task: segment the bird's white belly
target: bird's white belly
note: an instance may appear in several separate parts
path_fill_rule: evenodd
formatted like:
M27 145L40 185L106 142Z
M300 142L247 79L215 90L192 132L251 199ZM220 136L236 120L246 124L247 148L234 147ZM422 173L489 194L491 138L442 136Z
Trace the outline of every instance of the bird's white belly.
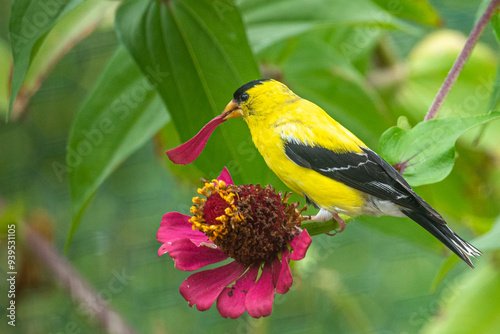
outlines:
M368 195L367 196L365 204L362 209L363 214L374 216L381 216L386 215L398 217L406 217L402 212L400 207L396 204L392 202L387 200L383 200L374 196Z

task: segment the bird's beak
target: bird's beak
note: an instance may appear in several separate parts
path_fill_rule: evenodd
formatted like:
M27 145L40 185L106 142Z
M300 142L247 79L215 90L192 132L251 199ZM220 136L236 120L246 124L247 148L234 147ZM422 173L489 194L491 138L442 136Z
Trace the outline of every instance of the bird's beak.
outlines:
M231 100L225 108L222 114L223 119L226 120L232 118L241 117L243 116L242 111L239 105L233 100Z

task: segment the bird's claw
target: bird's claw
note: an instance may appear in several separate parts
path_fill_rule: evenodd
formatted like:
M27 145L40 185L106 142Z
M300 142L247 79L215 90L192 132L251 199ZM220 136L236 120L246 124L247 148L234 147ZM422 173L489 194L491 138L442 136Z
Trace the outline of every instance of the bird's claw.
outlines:
M344 231L346 226L346 224L342 219L342 223L339 222L339 228L335 230L334 231L333 233L329 232L324 233L329 236L333 236Z
M336 213L332 213L333 218L338 222L339 226L339 228L333 233L327 232L326 235L333 236L344 231L346 227L346 224L344 220Z

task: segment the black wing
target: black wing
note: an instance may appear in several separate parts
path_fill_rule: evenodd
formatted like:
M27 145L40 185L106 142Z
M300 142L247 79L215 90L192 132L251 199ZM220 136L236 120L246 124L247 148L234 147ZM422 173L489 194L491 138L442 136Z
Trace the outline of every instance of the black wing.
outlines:
M350 187L384 200L389 200L405 208L422 212L432 213L440 217L439 214L414 192L404 178L391 166L373 151L367 148L362 148L362 152L358 153L337 153L325 148L317 146L311 146L285 141L285 153L293 162L302 167L309 168L336 181L340 182Z

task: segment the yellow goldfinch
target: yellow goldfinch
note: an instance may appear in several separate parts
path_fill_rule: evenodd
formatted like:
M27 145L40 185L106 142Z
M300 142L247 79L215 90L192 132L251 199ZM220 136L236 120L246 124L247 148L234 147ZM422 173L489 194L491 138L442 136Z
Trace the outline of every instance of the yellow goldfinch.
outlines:
M473 267L469 256L478 256L482 253L473 246L456 235L447 225L444 219L435 210L413 191L409 185L398 172L354 135L333 119L318 106L296 95L284 84L272 79L260 79L248 83L236 90L232 100L227 106L221 116L225 119L243 117L249 128L255 145L271 170L290 188L320 208L319 213L310 219L324 221L334 218L339 222L340 232L345 228L345 222L337 215L340 213L352 216L362 215L408 217L419 224L443 243L469 265Z

